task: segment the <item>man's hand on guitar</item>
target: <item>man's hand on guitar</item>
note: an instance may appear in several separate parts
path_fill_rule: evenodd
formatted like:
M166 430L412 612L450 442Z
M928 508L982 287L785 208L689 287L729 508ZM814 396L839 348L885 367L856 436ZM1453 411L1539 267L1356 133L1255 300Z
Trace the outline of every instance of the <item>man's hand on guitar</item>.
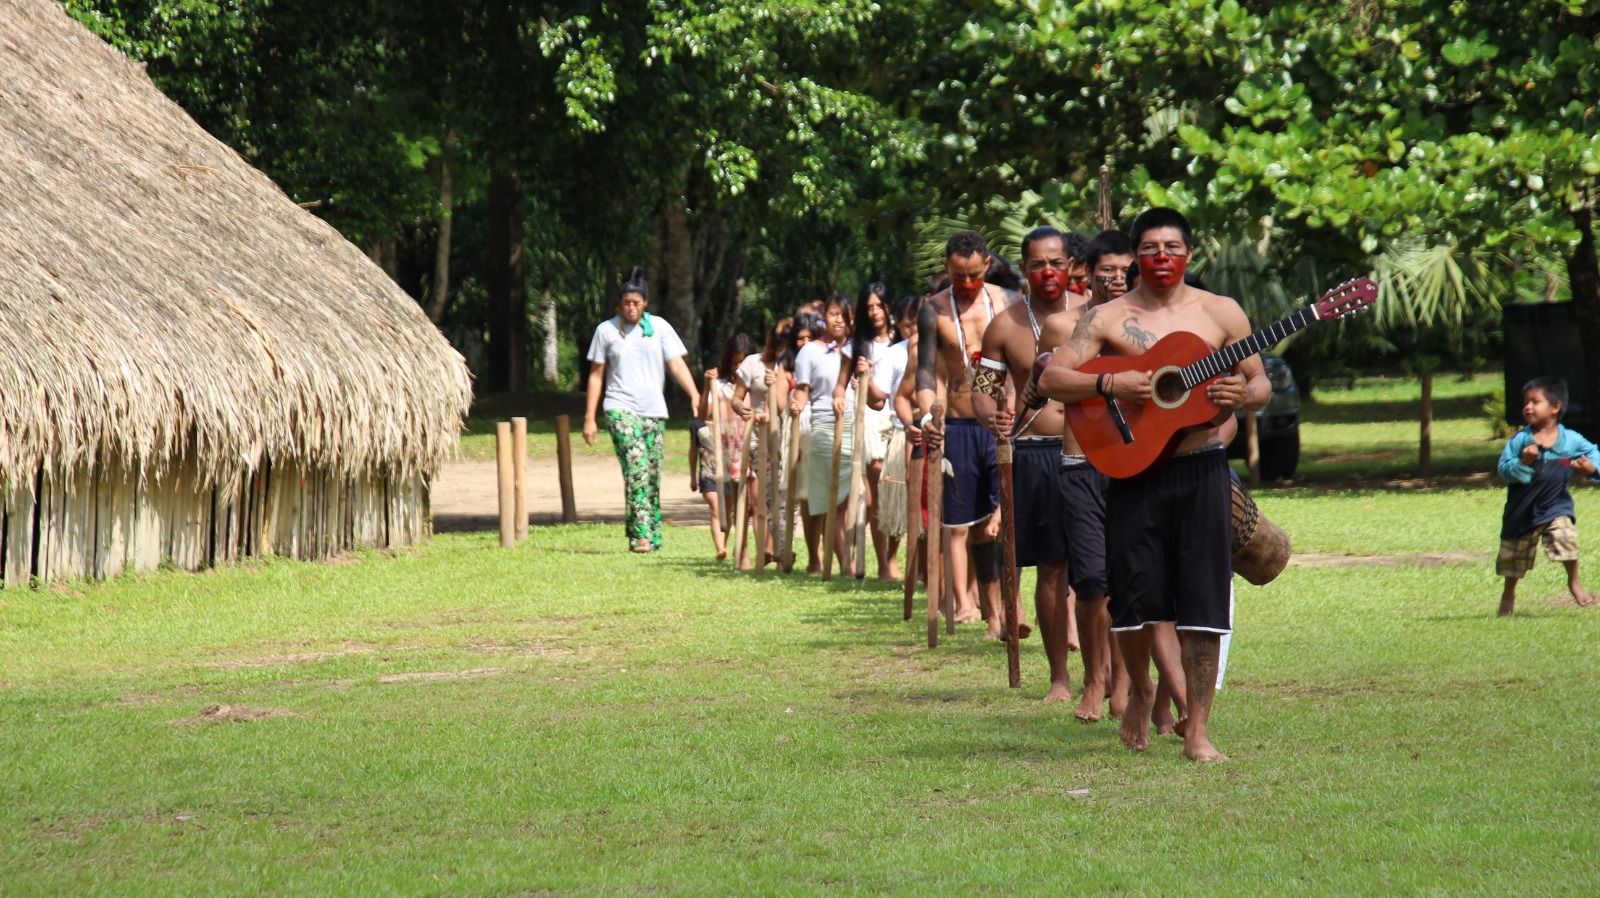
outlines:
M1118 372L1107 376L1110 381L1109 389L1112 397L1118 400L1133 400L1142 403L1148 400L1153 394L1151 373L1144 371L1131 370Z
M1207 398L1221 409L1231 411L1242 407L1247 399L1246 381L1243 376L1235 374L1224 374L1206 387Z

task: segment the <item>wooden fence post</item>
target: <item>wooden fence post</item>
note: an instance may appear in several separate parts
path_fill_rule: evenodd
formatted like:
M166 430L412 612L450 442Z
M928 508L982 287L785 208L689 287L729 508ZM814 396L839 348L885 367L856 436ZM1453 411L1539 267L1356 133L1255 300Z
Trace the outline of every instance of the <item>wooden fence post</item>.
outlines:
M555 418L558 459L558 468L562 507L562 523L577 523L573 485L571 440L570 435L570 416L560 415Z
M527 486L526 482L527 452L526 447L527 421L526 417L515 417L511 419L512 437L514 500L513 505L515 540L520 541L528 536Z
M512 454L511 426L509 422L497 422L496 426L498 473L498 488L500 543L502 547L510 547L515 544L514 501L512 494L514 480Z

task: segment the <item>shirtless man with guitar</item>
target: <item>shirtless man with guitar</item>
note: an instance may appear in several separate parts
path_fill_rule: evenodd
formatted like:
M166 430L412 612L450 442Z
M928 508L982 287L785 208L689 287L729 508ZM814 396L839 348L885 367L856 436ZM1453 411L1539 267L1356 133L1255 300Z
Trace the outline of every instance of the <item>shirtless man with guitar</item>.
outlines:
M1126 408L1131 418L1146 405L1185 404L1203 395L1209 415L1159 451L1146 473L1110 473L1106 529L1113 627L1129 671L1148 670L1157 622L1176 622L1189 712L1183 731L1185 756L1198 762L1226 759L1208 740L1208 722L1216 682L1220 636L1232 630L1229 596L1231 581L1228 467L1219 429L1239 408L1258 409L1270 401L1271 389L1259 357L1252 354L1199 390L1183 391L1163 379L1152 385L1157 366L1135 365L1100 375L1078 370L1100 356L1140 357L1167 335L1186 331L1214 350L1251 336L1249 319L1235 301L1184 285L1183 276L1194 246L1188 220L1174 210L1155 207L1138 216L1130 232L1140 273L1139 287L1118 299L1085 311L1067 343L1057 348L1037 384L1041 393L1071 406L1104 398L1114 404L1096 406L1114 414ZM1154 693L1149 679L1136 677L1121 726L1120 739L1134 751L1147 748ZM1120 438L1129 447L1168 441L1165 434L1145 434L1124 425ZM1071 421L1080 443L1090 443Z

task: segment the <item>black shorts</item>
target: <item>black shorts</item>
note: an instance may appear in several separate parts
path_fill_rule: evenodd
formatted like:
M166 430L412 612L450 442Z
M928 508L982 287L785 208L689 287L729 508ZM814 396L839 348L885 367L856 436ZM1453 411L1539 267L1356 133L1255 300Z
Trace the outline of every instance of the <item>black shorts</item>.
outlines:
M1012 475L1015 518L1014 522L1016 563L1019 568L1068 561L1068 507L1060 476L1061 437L1046 439L1018 439L1015 444Z
M1223 634L1231 631L1231 502L1228 467L1223 448L1173 458L1158 470L1136 478L1111 481L1108 491L1106 533L1110 576L1112 629L1133 630L1155 622L1174 622L1177 628Z
M1106 527L1106 500L1109 480L1085 460L1060 459L1060 480L1063 505L1067 512L1067 534L1069 553L1068 582L1079 600L1097 600L1107 596Z
M960 527L972 525L987 519L999 505L996 447L994 438L990 431L971 418L953 418L945 421L944 454L954 473L946 476L943 495L943 526Z

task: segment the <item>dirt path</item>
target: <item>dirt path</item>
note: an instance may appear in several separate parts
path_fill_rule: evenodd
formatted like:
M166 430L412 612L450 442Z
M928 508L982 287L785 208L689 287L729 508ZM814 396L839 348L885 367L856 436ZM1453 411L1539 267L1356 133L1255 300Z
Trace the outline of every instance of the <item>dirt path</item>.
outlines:
M496 465L492 462L459 462L447 464L433 484L431 499L436 531L486 530L499 528ZM620 467L614 458L574 456L573 461L574 495L579 522L621 523L624 511L623 487ZM557 463L554 458L528 460L528 505L533 523L541 525L561 522L561 504ZM665 474L662 483L663 519L672 524L706 525L707 511L702 499L690 489L687 474Z

